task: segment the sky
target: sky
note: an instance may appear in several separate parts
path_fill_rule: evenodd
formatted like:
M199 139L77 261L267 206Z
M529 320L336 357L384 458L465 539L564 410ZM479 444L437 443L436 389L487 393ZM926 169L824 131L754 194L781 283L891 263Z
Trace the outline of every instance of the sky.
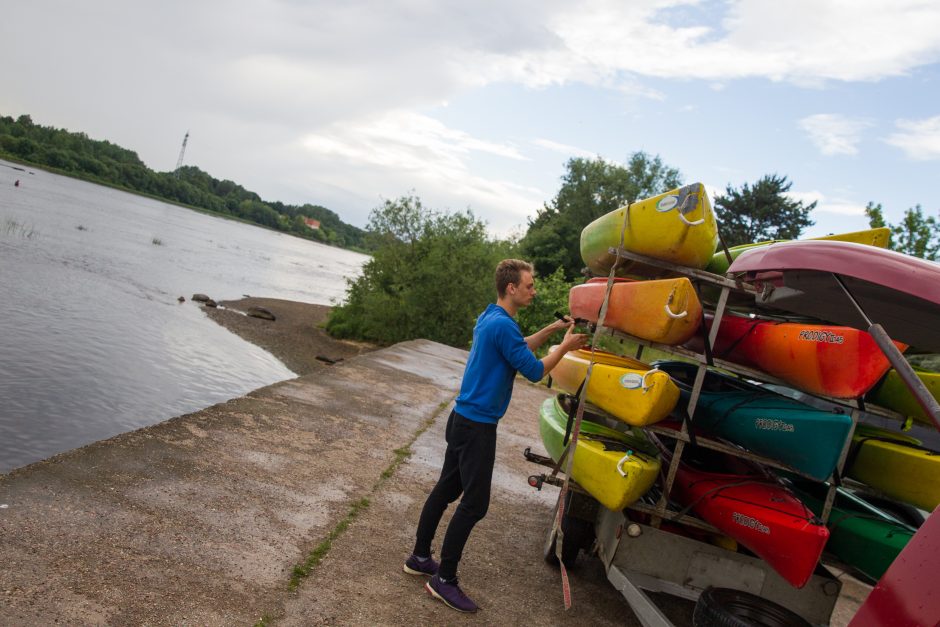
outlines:
M940 4L934 0L701 0L525 0L239 1L33 0L6 4L0 26L0 115L31 114L34 123L77 131L133 149L150 168L165 172L175 168L184 134L190 132L184 160L219 179L231 179L271 201L321 204L359 227L384 200L415 193L427 207L449 212L470 209L495 236L517 235L558 190L569 158L586 156L625 164L635 151L644 151L681 171L685 183L704 182L715 194L774 173L789 177L794 199L818 202L808 236L868 228L863 208L870 201L882 204L888 222L899 222L905 210L919 203L927 215L940 215L940 196L932 189L940 170Z

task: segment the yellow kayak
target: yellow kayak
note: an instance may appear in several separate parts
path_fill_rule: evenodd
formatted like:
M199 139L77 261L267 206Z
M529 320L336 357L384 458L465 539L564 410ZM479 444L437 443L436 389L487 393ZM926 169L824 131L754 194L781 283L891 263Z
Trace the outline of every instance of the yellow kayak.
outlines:
M670 413L679 399L679 390L668 374L640 361L597 350L594 355L595 363L587 392L586 400L627 424L635 426L646 426L660 421ZM570 394L576 394L585 378L591 357L589 349L568 352L550 373L555 386L559 389Z
M933 511L940 502L940 453L922 448L919 440L893 431L859 423L853 437L853 450L846 464L846 475L864 483L890 497L913 505L928 512Z
M571 477L608 509L618 511L633 503L646 493L656 480L660 470L660 461L658 453L640 430L633 430L629 433L624 433L590 421L590 414L586 414L581 426L578 442L574 454ZM541 408L539 420L540 434L547 452L557 462L565 448L564 439L567 423L567 409L557 397L546 399Z
M806 239L839 241L856 243L883 248L888 246L890 235L890 229L886 227L865 230L824 236ZM718 250L712 257L705 270L717 274L725 274L730 264L723 250ZM733 260L746 250L762 246L789 240L770 240L729 247L728 252Z
M916 400L902 380L896 370L891 369L886 375L883 381L865 397L870 402L891 409L911 418L918 422L928 426L933 426L933 422ZM916 370L917 375L934 398L940 400L940 373Z
M583 261L595 275L607 275L616 258L607 250L620 246L622 231L625 250L684 266L703 270L711 259L717 244L717 228L710 201L701 183L694 183L620 208L596 219L581 230L580 249ZM660 269L623 260L617 271L618 276L636 275L655 278L668 275Z

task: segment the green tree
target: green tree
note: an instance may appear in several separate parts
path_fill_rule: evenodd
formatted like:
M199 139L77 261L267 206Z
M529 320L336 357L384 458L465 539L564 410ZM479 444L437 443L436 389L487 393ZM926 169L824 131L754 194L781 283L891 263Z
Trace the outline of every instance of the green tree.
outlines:
M58 170L80 178L119 186L131 190L215 212L234 215L271 228L294 233L299 236L341 246L364 249L364 230L341 221L338 215L319 205L290 206L279 202L265 202L258 195L229 180L218 181L195 166L184 166L178 173L158 173L147 167L136 153L106 141L93 140L85 134L35 124L27 114L16 118L0 116L0 154ZM321 230L297 229L294 217L300 214L309 215L321 221Z
M869 221L870 228L882 228L887 226L883 213L883 209L880 203L876 204L870 201L866 206L865 213Z
M787 197L785 193L793 186L786 176L780 177L774 174L764 176L751 187L746 182L738 191L729 184L726 189L726 194L715 199L715 210L719 228L726 245L731 246L773 239L796 239L804 229L816 223L808 216L816 205L815 201L807 205Z
M367 230L369 239L374 247L373 256L365 265L361 276L348 282L346 301L332 309L326 328L333 336L358 338L386 344L417 338L425 338L463 348L469 345L476 316L495 297L494 270L499 260L510 255L510 244L487 238L484 224L469 212L445 214L425 208L418 197L411 195L387 201L371 213Z
M659 156L651 157L643 152L635 152L625 167L602 159L573 158L566 163L567 171L562 178L562 185L554 199L545 205L529 223L527 231L520 244L524 257L533 263L538 274L548 277L560 266L569 280L578 277L584 265L580 253L580 234L584 227L595 219L626 204L658 194L681 185L681 176L678 170L665 166Z
M865 209L871 228L887 226L891 229L890 249L909 255L929 260L936 260L940 254L940 220L932 216L925 216L922 208L919 204L907 210L899 224L887 224L884 218L881 205L869 202Z
M919 204L907 210L900 224L892 227L892 248L906 254L929 260L936 260L940 247L940 231L937 219L932 216L924 216L922 208Z

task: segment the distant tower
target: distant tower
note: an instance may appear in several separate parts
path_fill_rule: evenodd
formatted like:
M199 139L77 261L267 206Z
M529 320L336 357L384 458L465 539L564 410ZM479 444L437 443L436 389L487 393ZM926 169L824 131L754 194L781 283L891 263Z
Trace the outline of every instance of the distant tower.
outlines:
M179 176L179 171L182 165L185 151L189 135L189 131L187 131L184 137L182 144L181 149L175 171L174 171L177 177Z

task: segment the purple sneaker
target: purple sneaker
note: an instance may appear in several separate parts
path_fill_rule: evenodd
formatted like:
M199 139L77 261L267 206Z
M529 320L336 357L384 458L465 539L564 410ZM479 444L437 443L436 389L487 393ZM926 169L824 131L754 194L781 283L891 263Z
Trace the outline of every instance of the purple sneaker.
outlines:
M427 576L432 576L437 574L440 564L431 557L421 559L412 554L405 562L403 568L404 572L412 575Z
M469 613L474 613L480 608L468 597L463 592L459 586L456 579L444 583L436 573L424 586L430 595L440 600L449 607L458 611Z

